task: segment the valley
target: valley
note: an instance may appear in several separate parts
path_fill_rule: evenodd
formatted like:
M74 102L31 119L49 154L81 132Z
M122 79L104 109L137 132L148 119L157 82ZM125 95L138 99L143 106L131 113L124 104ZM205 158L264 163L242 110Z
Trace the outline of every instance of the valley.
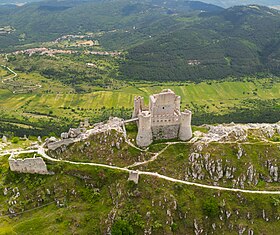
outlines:
M250 5L234 6L245 1L206 0L201 1L119 0L70 0L26 1L9 2L0 0L0 211L0 234L109 234L113 235L236 234L274 234L279 230L280 212L279 158L280 148L280 30L280 14L277 0L251 2L246 0Z

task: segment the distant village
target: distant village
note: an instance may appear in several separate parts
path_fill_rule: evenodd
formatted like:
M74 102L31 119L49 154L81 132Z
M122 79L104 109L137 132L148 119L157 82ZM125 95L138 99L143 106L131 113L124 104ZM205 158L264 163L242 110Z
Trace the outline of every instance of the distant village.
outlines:
M76 54L80 53L87 54L95 55L108 56L117 56L121 55L121 52L113 51L114 52L102 51L85 51L69 50L57 49L53 49L44 47L40 47L38 48L34 48L23 50L16 51L10 54L15 55L24 54L30 56L31 56L35 54L51 56L55 56L57 54Z
M12 27L10 26L3 26L5 27L0 27L0 35L10 34L12 32L16 30Z
M10 54L13 55L17 55L22 54L26 55L31 56L35 54L37 55L41 55L54 56L58 54L80 54L78 53L87 54L105 56L118 56L122 53L118 51L101 51L97 49L92 51L93 47L99 47L100 43L96 40L93 39L93 33L85 35L65 35L59 38L54 41L46 43L43 47L39 47L21 50L15 51ZM0 35L6 33L11 32L15 29L9 26L0 28ZM75 48L81 48L85 50L82 50L74 49ZM51 48L53 46L56 48ZM91 50L86 50L90 48Z

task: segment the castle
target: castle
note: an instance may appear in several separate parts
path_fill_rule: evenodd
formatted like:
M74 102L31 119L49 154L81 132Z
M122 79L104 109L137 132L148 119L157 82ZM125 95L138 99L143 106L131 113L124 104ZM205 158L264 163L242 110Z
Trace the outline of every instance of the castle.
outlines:
M192 113L188 109L183 112L180 111L180 105L181 97L176 95L171 89L167 89L158 94L151 95L149 99L149 107L145 107L143 97L135 97L134 102L134 109L133 113L132 118L138 118L138 132L136 140L137 145L141 147L145 147L151 144L153 140L164 139L173 139L178 138L184 141L188 140L192 137L191 120Z

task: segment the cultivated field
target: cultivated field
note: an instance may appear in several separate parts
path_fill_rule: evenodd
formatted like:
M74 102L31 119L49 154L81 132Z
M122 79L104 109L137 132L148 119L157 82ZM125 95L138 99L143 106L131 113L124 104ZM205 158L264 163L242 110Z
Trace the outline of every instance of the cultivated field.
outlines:
M196 106L207 106L210 112L225 111L229 108L247 99L258 99L267 100L280 98L280 83L274 83L269 79L261 79L263 80L243 81L232 81L192 84L183 84L185 85L162 83L164 84L134 84L117 90L107 91L100 91L84 94L59 93L43 94L38 91L36 93L24 94L14 94L5 89L0 89L0 107L6 110L13 109L19 109L28 102L28 109L37 110L41 110L45 108L54 110L65 107L89 109L99 109L103 107L108 108L133 108L133 101L135 96L144 96L146 104L148 101L149 94L160 92L162 89L169 88L182 97L182 107L187 106L193 108Z

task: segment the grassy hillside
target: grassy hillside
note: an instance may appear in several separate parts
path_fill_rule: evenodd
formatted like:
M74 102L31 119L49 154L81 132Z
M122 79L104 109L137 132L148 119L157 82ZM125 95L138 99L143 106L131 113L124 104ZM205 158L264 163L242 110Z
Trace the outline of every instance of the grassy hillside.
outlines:
M202 0L202 2L204 2L217 5L223 7L230 7L240 5L244 5L255 4L267 6L274 6L279 5L279 1L277 0Z
M167 34L160 37L155 37L144 43L128 50L127 60L121 68L125 78L147 80L153 79L161 81L180 80L189 80L198 81L206 79L220 79L229 76L243 76L244 74L269 73L279 74L279 38L280 14L278 11L263 7L255 6L248 7L237 7L231 8L216 14L205 14L188 26L173 30ZM179 23L183 21L189 22L190 18L178 18Z
M15 50L16 45L54 40L59 37L66 34L84 34L88 32L93 32L96 38L106 50L122 50L127 53L125 61L120 64L121 78L128 80L141 80L174 81L183 80L200 81L208 79L221 79L230 76L257 75L272 74L279 75L279 61L280 51L279 37L280 15L279 11L255 5L249 6L242 6L225 9L212 5L199 2L185 1L168 2L149 0L139 2L125 0L109 1L52 1L28 4L21 7L10 6L0 7L0 26L11 26L14 31L0 35L0 44L3 51Z
M0 183L0 201L1 205L0 214L0 234L103 234L109 231L114 235L122 233L129 234L141 234L145 231L150 231L154 234L193 234L200 230L216 234L233 234L243 230L248 231L253 230L255 234L272 234L279 228L279 196L247 194L206 189L174 183L149 176L140 176L139 185L127 181L128 175L122 172L89 166L81 166L68 164L48 163L48 168L56 174L45 176L26 174L20 174L12 172L8 169L7 157L0 157L1 174ZM168 162L172 161L174 148L167 151L168 156L164 155Z

